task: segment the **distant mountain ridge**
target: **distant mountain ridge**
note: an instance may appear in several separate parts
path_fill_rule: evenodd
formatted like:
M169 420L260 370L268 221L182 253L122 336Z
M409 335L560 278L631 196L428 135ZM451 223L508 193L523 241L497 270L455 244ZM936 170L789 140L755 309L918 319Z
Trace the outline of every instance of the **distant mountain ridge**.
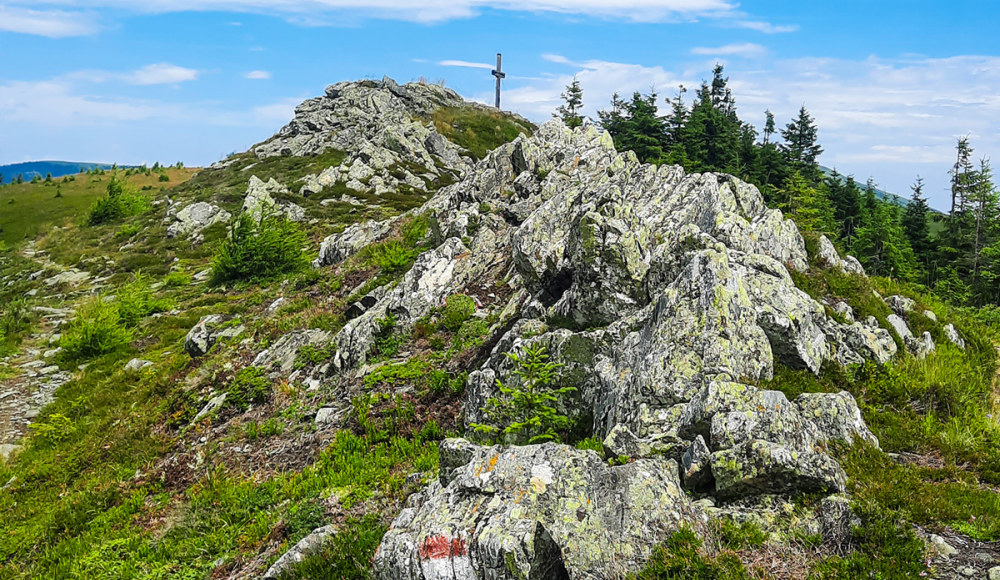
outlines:
M0 166L1 183L12 183L19 174L26 180L30 180L36 175L44 178L49 173L54 177L76 174L82 171L97 168L110 169L113 164L86 162L54 161L48 160L44 161L34 161L17 163Z

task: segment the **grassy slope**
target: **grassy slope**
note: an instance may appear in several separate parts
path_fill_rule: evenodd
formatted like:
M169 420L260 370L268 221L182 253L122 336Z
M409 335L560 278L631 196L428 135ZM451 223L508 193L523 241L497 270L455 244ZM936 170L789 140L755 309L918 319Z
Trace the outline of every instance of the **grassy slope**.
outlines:
M76 181L65 181L61 178L54 179L52 184L38 183L8 184L0 187L0 240L9 245L28 239L32 239L53 226L62 226L77 222L97 199L104 195L110 173L101 176L80 174L72 176ZM170 182L159 182L159 173L133 175L126 178L135 188L152 187L154 191L186 181L196 170L184 168L165 170ZM62 198L55 198L57 189L61 192Z
M193 426L190 422L212 393L237 389L239 371L262 349L291 330L305 328L339 329L352 287L369 277L382 285L399 279L425 245L416 242L427 225L402 227L393 242L364 253L338 271L307 271L259 285L213 288L191 282L191 275L207 267L225 238L225 227L210 227L201 246L166 238L162 205L119 222L95 227L81 226L80 213L103 191L92 191L86 203L79 203L70 228L40 235L36 247L47 251L53 261L111 275L106 292L117 294L138 270L162 286L152 294L179 314L141 319L129 344L88 360L58 359L59 366L76 374L36 420L37 431L14 462L0 465L0 483L13 482L0 495L0 578L135 578L146 579L227 577L234 569L261 569L316 526L334 522L344 539L322 557L336 561L332 578L351 578L363 573L384 529L414 485L406 480L410 473L432 473L437 463L437 441L456 424L465 366L475 360L484 329L478 321L460 333L442 330L420 338L393 335L380 345L385 357L401 347L421 354L407 365L389 365L363 385L346 386L362 393L346 431L317 433L311 417L333 394L325 388L315 393L296 383L268 383L266 401L244 410L231 406ZM235 212L250 175L275 179L294 189L296 181L339 161L337 151L318 158L274 158L243 172L254 160L243 154L230 169L205 170L166 194L177 201L211 200ZM319 223L302 225L313 253L322 237L355 221L393 215L419 205L427 195L405 191L377 198L353 194L370 205L319 204L323 198L338 198L345 192L333 187L309 199L288 195ZM205 314L222 313L238 317L247 328L248 345L234 340L195 362L183 352L184 334ZM20 295L37 290L24 304L79 306L82 299L57 298L73 288L49 288L27 275L40 267L14 249L0 250L0 273ZM18 332L23 348L42 348L52 328L37 325ZM124 373L124 363L137 355L155 363L138 375ZM299 363L309 368L323 362L329 353L313 352ZM264 316L264 309L281 295L288 301L274 314ZM400 399L387 393L407 382L415 391ZM42 199L55 188L34 185ZM21 214L29 220L40 219L38 212ZM251 450L245 455L231 452L234 447Z

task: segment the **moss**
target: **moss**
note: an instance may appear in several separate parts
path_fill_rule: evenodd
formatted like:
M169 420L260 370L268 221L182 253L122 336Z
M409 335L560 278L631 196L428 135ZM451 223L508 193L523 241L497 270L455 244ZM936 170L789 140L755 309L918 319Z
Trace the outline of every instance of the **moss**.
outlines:
M463 107L459 108L440 108L433 113L432 120L437 132L454 143L467 150L472 157L477 160L483 159L489 151L513 140L523 133L530 136L534 131L534 127L513 117L500 112L493 111L478 107Z

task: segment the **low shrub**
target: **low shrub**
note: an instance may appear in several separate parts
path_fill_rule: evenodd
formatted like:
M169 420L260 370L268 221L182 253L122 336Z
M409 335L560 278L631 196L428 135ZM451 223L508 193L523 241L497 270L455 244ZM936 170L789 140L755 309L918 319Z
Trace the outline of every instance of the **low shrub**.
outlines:
M308 260L302 248L305 243L305 235L294 222L287 220L282 216L264 216L258 225L251 215L243 213L234 219L230 228L230 235L212 262L211 283L217 285L232 281L251 282L261 282L302 270L307 266Z
M172 288L183 287L191 284L193 279L191 274L181 271L172 271L165 276L163 280L165 286Z
M64 357L69 360L79 360L103 355L126 347L132 339L132 330L122 322L117 304L105 301L99 296L86 302L78 309L76 317L66 325L59 342Z
M87 225L94 226L114 222L126 217L139 214L149 210L152 206L150 201L144 197L133 193L127 182L118 178L117 174L113 174L107 187L105 196L101 198L90 208L87 219Z
M728 550L715 555L707 555L703 549L703 543L690 528L682 528L676 532L661 546L656 549L652 557L643 570L631 576L631 580L748 580L752 578L738 557Z
M238 372L226 391L226 404L241 410L246 410L252 403L263 403L271 396L271 384L266 374L262 369L250 366L243 369Z
M370 576L371 561L388 528L374 515L367 515L361 519L349 519L322 551L305 558L291 570L279 576L279 580L367 580Z
M119 287L115 304L118 310L121 323L128 327L136 327L142 319L152 314L169 310L170 304L167 300L153 298L148 278L138 271L133 277L132 281Z
M462 294L455 294L447 298L445 305L441 312L440 325L444 328L453 332L458 331L467 320L475 313L476 305L474 300L469 296Z

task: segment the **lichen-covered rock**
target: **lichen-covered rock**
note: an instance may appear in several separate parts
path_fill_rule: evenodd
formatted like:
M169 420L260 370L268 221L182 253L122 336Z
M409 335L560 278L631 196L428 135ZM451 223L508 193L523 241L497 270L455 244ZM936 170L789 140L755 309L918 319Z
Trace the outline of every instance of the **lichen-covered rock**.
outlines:
M824 453L791 448L761 440L751 440L731 449L722 450L712 454L711 467L716 483L716 491L719 496L726 498L764 494L827 492L843 492L846 484L846 474L836 461Z
M848 255L842 261L841 265L845 272L860 275L865 275L864 269L860 262L855 257Z
M937 316L933 311L929 310L924 310L923 314L927 318L933 321L934 322L938 322L938 320Z
M747 385L729 382L711 382L698 392L691 400L685 408L680 420L678 432L683 438L692 439L698 435L710 437L713 417L717 414L738 411L751 411L757 407L759 392L757 388Z
M325 266L331 266L339 263L355 254L363 248L386 236L391 230L394 222L391 220L382 222L369 221L352 225L347 228L341 233L329 236L322 242L319 253L319 257L313 261L313 267L317 268Z
M819 241L816 259L819 265L824 268L829 269L840 267L842 262L840 257L834 245L825 235L821 235Z
M154 365L151 361L135 358L133 358L125 365L124 370L127 372L137 372L145 368Z
M950 323L942 327L948 340L960 348L964 350L966 345L964 339L960 335L952 323Z
M681 460L681 480L685 489L694 490L700 489L711 483L712 479L711 468L711 452L702 436L698 435L684 454Z
M751 405L745 410L739 410L716 414L712 419L711 428L711 447L714 451L733 448L749 440L760 439L783 445L795 449L811 450L822 438L816 425L800 413L796 406L790 403L782 392L775 391L758 391L751 400Z
M244 332L244 326L232 323L230 318L223 315L214 314L203 316L199 321L186 335L184 346L185 350L193 359L204 355L220 340L234 338Z
M203 202L195 202L177 210L177 204L172 205L167 212L167 217L165 221L169 224L167 228L167 237L172 238L182 236L196 238L203 229L215 224L228 222L231 218L231 214L218 206Z
M817 514L820 520L823 541L827 546L838 549L848 545L853 534L853 529L861 524L861 520L855 515L850 505L850 501L847 497L838 494L829 496L821 501Z
M904 316L914 310L916 304L914 300L900 295L893 295L886 298L885 301L894 313L899 316Z
M266 183L255 176L251 176L242 207L242 212L251 216L257 223L266 215L281 215L290 221L298 222L305 220L305 210L296 204L286 201L276 201L271 194L288 193L287 189L272 178Z
M852 444L858 438L862 439L875 446L879 447L879 441L866 424L853 396L845 391L837 393L805 393L798 396L794 401L802 415L814 423L825 440L842 440Z
M522 447L477 447L469 464L455 470L453 479L445 486L435 481L394 520L374 558L374 576L380 580L476 580L482 578L552 578L603 579L639 570L655 548L682 524L698 525L703 516L681 490L675 461L645 458L622 466L610 466L595 453L553 443Z
M315 329L293 331L281 337L272 345L258 354L251 365L276 374L287 375L294 369L297 352L304 346L309 345L321 347L329 343L330 339L329 333Z

